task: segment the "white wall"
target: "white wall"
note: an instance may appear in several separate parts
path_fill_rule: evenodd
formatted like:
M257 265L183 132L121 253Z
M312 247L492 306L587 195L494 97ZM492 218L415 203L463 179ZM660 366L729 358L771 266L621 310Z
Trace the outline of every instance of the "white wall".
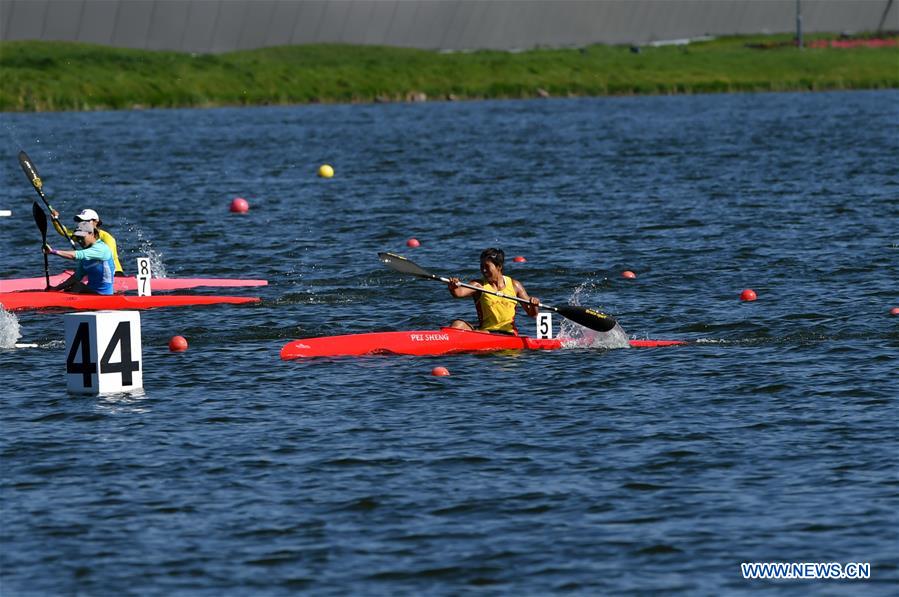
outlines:
M627 44L713 35L793 32L796 24L797 0L187 0L0 0L0 40L32 39L78 41L125 47L214 53L276 45L318 43L374 44L431 49L526 49L536 47L584 46L595 43ZM804 32L899 30L899 0L801 0Z

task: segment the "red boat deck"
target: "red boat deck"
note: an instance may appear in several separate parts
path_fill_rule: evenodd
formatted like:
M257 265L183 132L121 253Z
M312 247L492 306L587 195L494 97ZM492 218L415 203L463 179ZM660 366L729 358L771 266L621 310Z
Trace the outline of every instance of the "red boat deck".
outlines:
M255 279L204 278L152 278L150 282L152 291L163 291L187 289L204 286L209 287L240 287L263 286L268 284L267 280ZM31 290L38 291L45 290L47 281L45 277L36 277L34 278L0 279L0 293L5 293ZM123 292L137 290L137 278L128 276L114 278L114 292ZM65 281L72 275L73 271L66 271L62 273L50 276L50 285L55 286Z
M55 309L78 310L96 310L145 309L165 307L222 304L241 304L261 301L258 297L216 296L212 295L155 295L151 296L99 295L78 294L52 291L26 291L0 294L0 304L8 311Z
M356 356L378 354L390 354L424 356L466 352L515 350L555 350L563 347L563 340L558 338L544 339L444 328L437 330L382 332L321 337L296 340L285 345L280 352L283 360L317 357ZM677 340L631 340L631 346L639 348L673 346L687 343Z

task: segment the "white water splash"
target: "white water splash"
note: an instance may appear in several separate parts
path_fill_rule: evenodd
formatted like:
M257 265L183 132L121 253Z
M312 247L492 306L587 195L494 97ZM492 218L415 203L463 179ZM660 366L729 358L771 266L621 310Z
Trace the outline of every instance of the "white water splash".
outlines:
M140 255L145 256L149 258L153 278L163 278L167 277L166 267L163 261L163 253L155 250L151 239L145 239L141 228L135 228L135 232L137 236Z
M563 346L567 348L593 348L614 349L630 347L628 336L617 322L613 329L607 332L602 332L586 328L564 318L560 325L559 337L563 338ZM580 298L596 288L596 284L589 281L578 286L569 299L568 304L574 306L581 306Z
M614 349L630 347L628 336L621 326L616 323L615 327L606 333L586 328L566 320L561 325L560 337L564 339L562 344L566 348L591 348Z
M581 297L596 289L596 284L592 281L588 281L581 284L577 287L569 298L568 304L574 306L581 306Z
M15 348L16 342L21 336L19 321L13 313L8 312L4 309L0 308L0 348Z
M143 249L144 253L150 260L152 274L154 278L166 278L167 274L165 265L162 259L163 253L155 251L154 249L148 247Z

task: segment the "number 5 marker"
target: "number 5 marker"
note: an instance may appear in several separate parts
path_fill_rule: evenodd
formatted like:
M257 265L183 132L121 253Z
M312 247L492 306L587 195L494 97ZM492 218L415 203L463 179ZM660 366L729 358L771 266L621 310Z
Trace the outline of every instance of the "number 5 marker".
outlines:
M552 338L553 332L552 312L541 312L537 314L536 323L537 326L536 335L538 339Z

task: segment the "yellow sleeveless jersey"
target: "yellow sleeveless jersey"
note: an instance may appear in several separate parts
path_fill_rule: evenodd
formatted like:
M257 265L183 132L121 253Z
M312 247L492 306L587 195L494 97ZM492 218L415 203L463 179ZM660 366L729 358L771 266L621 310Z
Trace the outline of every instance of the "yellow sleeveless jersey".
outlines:
M479 293L475 301L479 319L479 329L487 331L497 331L513 333L517 333L514 323L517 302L484 293ZM508 276L504 276L505 287L501 290L497 289L492 285L482 280L481 284L485 289L513 297L517 296L512 279Z
M117 251L117 246L115 238L109 233L102 228L98 228L99 234L99 240L101 240L111 249L115 267L115 272L119 273L123 272L119 259ZM68 228L59 224L55 221L53 221L53 225L59 234L66 237L70 236L71 232Z

